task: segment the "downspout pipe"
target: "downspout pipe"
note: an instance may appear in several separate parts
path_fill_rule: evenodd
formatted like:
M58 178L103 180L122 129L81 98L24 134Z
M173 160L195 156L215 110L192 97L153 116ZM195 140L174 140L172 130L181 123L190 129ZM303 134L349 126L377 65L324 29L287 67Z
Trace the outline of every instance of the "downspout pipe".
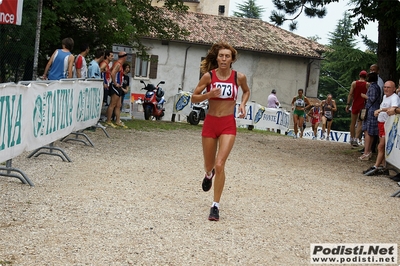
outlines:
M182 89L183 91L184 86L184 82L186 70L187 59L188 51L191 47L192 46L189 46L186 48L185 55L183 70L181 81L181 83L178 87L178 94ZM174 122L175 122L175 119L176 115L174 114L172 114L171 121ZM180 115L178 115L178 120L180 120Z
M308 63L307 68L306 81L304 95L307 96L307 90L309 86L310 77L311 71L311 65L314 61L313 59Z
M184 82L186 70L187 61L188 51L192 46L191 45L187 47L185 52L185 56L183 70L181 82L181 89L184 90Z

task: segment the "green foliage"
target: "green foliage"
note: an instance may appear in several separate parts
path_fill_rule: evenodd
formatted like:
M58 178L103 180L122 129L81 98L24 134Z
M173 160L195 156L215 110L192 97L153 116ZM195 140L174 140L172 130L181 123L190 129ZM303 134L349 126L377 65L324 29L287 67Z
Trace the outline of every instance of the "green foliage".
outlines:
M26 62L31 65L33 64L34 48L33 50L34 45L36 24L37 5L36 1L28 0L24 0L24 13L21 25L0 25L0 82L8 82L14 80L17 76L19 80L23 77L18 77L18 73L23 72L23 67ZM31 49L27 49L27 47L32 47ZM28 78L31 79L32 75Z
M335 31L330 33L329 39L331 47L332 46L339 46L345 48L345 47L354 48L355 46L355 40L351 33L352 26L352 22L350 18L350 13L346 12L345 11L343 19L339 20L339 22L336 27Z
M73 52L76 54L79 53L79 46L83 43L89 43L92 50L101 47L111 49L112 44L116 43L128 45L140 50L144 48L139 40L143 36L152 34L156 37L162 39L171 39L177 36L185 34L174 21L165 17L162 9L151 6L151 1L145 0L127 0L121 1L99 0L84 1L76 0L65 1L61 0L44 1L43 8L43 17L41 41L41 46L42 56L39 61L43 69L46 63L46 57L51 55L56 48L60 48L62 39L66 37L73 37L75 44ZM165 7L167 8L184 12L188 8L179 0L165 0Z
M83 1L79 0L43 0L40 45L38 73L42 73L47 62L54 50L61 47L61 39L68 37L73 38L75 43L73 53L78 55L80 45L87 42L92 50L99 48L111 49L113 43L128 45L139 50L144 50L140 40L142 36L149 35L162 39L172 39L178 36L186 34L175 21L164 16L163 9L151 6L151 1L145 0L124 0L120 1L100 0ZM17 81L23 79L16 73L23 73L26 68L24 79L29 81L32 77L32 71L38 11L38 0L24 0L22 26L6 25L0 25L0 82ZM188 9L181 0L165 0L165 7L172 10L184 12Z
M377 53L378 45L378 43L373 41L367 38L369 37L365 35L361 35L364 45L367 47L367 51L365 52Z
M246 1L242 4L237 4L237 8L241 11L240 12L236 12L236 10L233 15L236 17L249 18L257 19L261 19L263 13L265 9L257 5L255 0L250 0Z
M372 0L368 1L362 0L349 0L353 7L348 9L351 19L354 19L350 32L352 34L358 34L370 22L378 21L379 35L379 45L376 50L377 56L377 62L380 68L379 73L383 80L397 80L396 65L396 39L393 33L397 33L400 28L400 20L396 19L400 11L400 1L394 1ZM280 27L286 21L291 21L290 29L295 30L297 26L296 20L300 14L304 13L310 17L325 17L325 7L334 2L339 2L339 0L294 0L290 1L284 0L273 0L274 5L278 11L273 10L269 19ZM372 45L370 50L374 51Z
M325 58L321 65L319 88L319 95L320 99L325 99L328 94L331 93L336 102L338 110L335 114L335 122L331 125L334 130L348 131L350 123L350 115L345 112L345 108L348 94L350 90L351 83L359 78L359 73L362 69L368 71L371 64L373 64L377 59L375 53L363 52L355 48L354 39L351 34L348 34L351 23L350 16L345 12L344 18L339 21L334 32L330 33L329 43L330 51L326 52L324 56Z
M324 6L326 2L333 2L339 0L329 0L325 1L315 0L296 0L288 1L276 0L272 0L273 4L274 4L278 11L274 10L271 13L270 20L278 26L282 26L284 22L289 21L292 23L289 26L291 31L296 30L297 28L297 23L296 19L304 12L305 15L311 18L315 17L322 18L326 15L326 9ZM285 17L286 14L291 17Z

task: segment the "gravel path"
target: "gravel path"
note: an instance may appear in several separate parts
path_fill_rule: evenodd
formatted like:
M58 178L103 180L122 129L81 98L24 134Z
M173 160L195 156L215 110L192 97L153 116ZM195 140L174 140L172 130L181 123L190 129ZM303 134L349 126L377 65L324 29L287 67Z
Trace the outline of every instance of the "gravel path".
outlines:
M357 152L345 144L291 138L278 135L266 135L253 132L242 132L238 134L235 145L226 165L227 179L222 199L219 222L209 222L207 218L212 200L212 192L202 192L203 163L199 128L195 130L148 132L143 131L108 129L111 139L106 138L102 131L87 132L94 144L94 148L75 142L55 142L64 149L73 162L64 162L58 157L42 155L28 160L26 153L13 159L13 166L23 170L35 184L33 188L23 184L17 179L0 177L0 265L310 265L310 243L399 243L400 198L389 197L400 187L385 176L366 177L360 173L373 162L359 162Z

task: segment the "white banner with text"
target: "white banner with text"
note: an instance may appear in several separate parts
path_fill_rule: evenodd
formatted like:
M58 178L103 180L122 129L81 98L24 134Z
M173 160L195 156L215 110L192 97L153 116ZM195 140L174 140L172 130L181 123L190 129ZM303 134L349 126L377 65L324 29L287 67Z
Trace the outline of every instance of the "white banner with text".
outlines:
M399 123L400 115L393 115L388 117L388 119L385 124L385 140L386 144L385 147L385 151L386 161L388 162L397 168L400 169L400 135L399 137L400 131L400 125Z
M277 108L267 108L255 102L250 102L246 104L246 115L243 119L239 118L236 118L236 123L237 127L243 127L252 126L256 129L263 130L273 130L275 131L280 130L281 134L285 134L289 129L290 121L290 113L283 109ZM192 110L191 93L182 91L174 96L173 114L180 114L188 116ZM238 117L238 110L241 103L237 101L235 111L235 117Z
M10 83L0 84L0 163L17 156L23 152L33 150L46 145L66 136L72 132L86 128L94 125L99 121L101 110L103 93L102 80L67 80L63 81L57 81L50 83L32 82L27 85Z

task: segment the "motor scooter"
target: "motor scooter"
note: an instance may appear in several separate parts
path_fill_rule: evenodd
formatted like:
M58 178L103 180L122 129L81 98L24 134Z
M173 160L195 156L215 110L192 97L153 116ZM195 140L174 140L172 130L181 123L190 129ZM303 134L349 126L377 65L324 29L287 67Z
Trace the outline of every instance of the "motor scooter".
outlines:
M188 122L192 125L198 125L201 120L204 120L208 110L209 105L208 104L208 100L206 100L201 102L193 104L192 106L192 110L189 114L187 118Z
M144 97L143 104L144 116L145 120L149 120L153 117L157 120L161 120L165 113L164 103L166 102L164 98L164 93L163 89L158 85L163 84L165 84L165 81L160 81L155 87L152 83L147 84L142 80L140 80L140 83L144 84L144 88L140 89L142 90L146 90L145 96Z

